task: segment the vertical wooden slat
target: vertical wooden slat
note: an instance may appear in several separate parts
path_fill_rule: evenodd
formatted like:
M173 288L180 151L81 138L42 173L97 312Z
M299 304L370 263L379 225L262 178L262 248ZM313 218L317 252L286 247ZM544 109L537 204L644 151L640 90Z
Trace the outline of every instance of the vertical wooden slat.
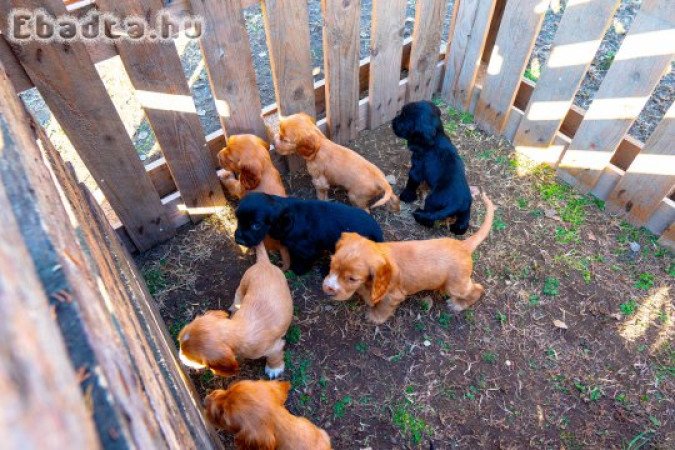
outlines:
M657 83L668 68L675 52L675 3L671 0L645 0L599 89L558 168L558 176L586 193L592 189L624 136L640 113Z
M228 135L245 133L254 134L266 140L267 138L264 122L261 117L261 105L251 53L250 45L243 17L241 0L191 0L192 13L203 17L205 23L200 42L212 91L223 128Z
M304 112L314 117L316 116L314 87L309 39L309 23L307 5L306 1L286 0L262 0L262 9L266 33L266 39L269 52L278 112L284 116ZM296 154L288 158L290 170L295 171L304 165L302 159Z
M548 0L510 0L507 4L488 66L485 82L479 98L475 114L478 124L485 130L494 134L502 134L523 73L527 64L530 52L533 47L548 5Z
M442 23L446 10L447 0L419 0L416 5L415 23L409 67L409 81L406 96L406 102L431 99L436 87L433 83L436 65L438 61L438 56L443 28Z
M137 96L158 141L167 164L189 214L195 222L207 213L225 205L225 198L219 181L214 170L202 128L187 81L184 75L175 44L171 42L160 42L119 40L116 45ZM163 5L162 0L98 0L97 4L102 11L114 13L117 17L142 16L154 23Z
M400 69L401 62L406 0L373 0L371 31L369 90L369 128L375 128L392 119L397 113L399 106L398 98L399 94Z
M457 0L459 4L454 30L450 40L450 44L445 61L446 65L443 82L442 95L448 104L464 110L469 110L474 85L480 64L496 2L496 0Z
M326 117L329 135L332 140L343 144L355 138L357 134L358 116L359 88L360 0L322 0L322 9L324 18L323 39L324 58L326 82Z
M640 153L636 157L616 187L607 200L608 208L624 211L628 215L630 222L640 226L645 224L660 204L663 198L669 194L675 185L675 102L669 109L648 140Z
M51 110L127 230L135 245L142 251L172 236L176 232L168 221L159 197L147 175L121 120L96 70L84 45L80 41L67 44L44 44L33 41L25 45L14 45L13 49L33 83L39 90ZM66 10L62 0L12 0L0 3L0 22L3 32L7 32L6 18L12 8L43 9L54 16L65 14Z
M32 83L29 77L12 51L11 48L5 39L4 35L0 35L0 62L3 66L15 91L20 92L32 88Z
M0 441L5 449L48 449L67 448L87 450L101 448L90 412L87 408L79 386L80 382L68 357L67 350L53 318L53 314L32 260L20 232L15 213L0 175L0 276L0 399ZM0 155L16 155L30 133L26 124L21 122L16 113L16 97L13 106L7 96L15 96L5 72L0 69ZM18 216L19 221L27 221L28 217ZM8 161L0 161L0 165L13 164Z
M572 103L577 90L587 71L594 57L606 30L620 1L616 0L578 0L568 2L553 43L551 54L538 80L527 109L514 138L516 148L529 152L541 148L546 149L552 142ZM550 156L555 163L559 158L560 152Z

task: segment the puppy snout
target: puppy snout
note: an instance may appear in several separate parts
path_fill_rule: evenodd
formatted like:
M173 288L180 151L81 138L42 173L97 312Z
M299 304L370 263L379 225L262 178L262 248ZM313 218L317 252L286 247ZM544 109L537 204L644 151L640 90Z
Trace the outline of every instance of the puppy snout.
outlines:
M339 291L340 286L336 275L332 274L326 277L323 283L323 289L325 293L331 296L336 295Z

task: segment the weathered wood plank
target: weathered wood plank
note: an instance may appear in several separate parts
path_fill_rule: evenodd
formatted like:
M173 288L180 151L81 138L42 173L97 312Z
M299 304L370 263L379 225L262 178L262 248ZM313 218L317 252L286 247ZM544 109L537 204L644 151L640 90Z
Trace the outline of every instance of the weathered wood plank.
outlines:
M370 103L369 128L373 129L392 119L398 111L397 102L400 71L391 69L400 67L402 54L403 38L406 0L374 0L371 27L369 94Z
M187 81L183 73L181 62L174 43L120 40L116 45L127 73L136 91L136 96L146 115L155 135L173 178L189 211L201 211L190 213L194 222L204 217L203 211L213 211L225 205L226 201L219 181L212 169L211 156L208 152L205 137ZM112 13L119 17L141 16L154 22L164 6L162 0L97 0L99 10Z
M525 147L529 149L548 148L571 106L577 90L582 81L618 6L620 0L595 0L588 2L568 2L553 43L551 54L543 70L530 99L528 108L514 138L515 147Z
M3 66L15 91L20 92L32 88L33 84L8 44L3 35L0 35L0 62Z
M667 0L645 0L626 37L590 106L569 148L563 157L559 168L560 176L575 184L580 191L588 192L594 187L603 169L611 159L620 142L645 105L651 93L665 71L669 66L675 50L675 3Z
M229 135L245 133L254 134L267 140L266 130L261 115L261 104L251 54L251 50L242 12L241 0L191 0L192 12L203 17L205 21L204 30L200 43L217 109L223 128Z
M355 138L357 133L359 89L360 0L322 0L322 8L324 20L323 41L325 71L326 114L328 129L328 134L333 141L344 144Z
M174 231L169 225L158 195L146 173L120 118L99 77L83 44L76 42L66 45L44 44L34 41L28 44L13 47L13 51L36 86L115 211L125 225L131 238L140 250L144 250L172 236ZM0 25L3 30L7 29L6 19L11 8L20 7L35 9L41 7L54 16L66 13L63 2L56 0L12 0L0 3Z
M644 225L659 205L663 198L669 195L675 184L675 104L673 104L639 153L607 200L608 208L625 212L632 223Z
M547 0L510 0L507 4L488 66L485 80L475 113L476 120L481 128L494 134L501 134L506 124L509 112L515 98L521 78L527 64L529 55L538 34L548 4Z
M408 89L406 97L406 102L430 99L436 88L433 83L443 28L442 23L446 10L447 0L421 0L416 3L415 24L412 37L413 41L411 50Z
M53 449L57 448L90 449L101 448L92 418L79 387L80 382L69 359L65 345L53 318L53 314L32 260L18 226L16 213L3 183L14 182L3 175L12 170L17 161L0 160L0 227L2 231L0 242L0 354L0 440L4 449ZM16 95L5 72L0 69L0 158L14 157L23 152L21 148L30 138L27 125L22 120ZM30 217L18 216L22 222Z
M494 11L496 0L474 0L464 1L458 0L459 4L454 30L451 39L450 47L446 54L446 69L443 82L442 97L451 105L468 111L473 89L481 62L481 57L486 43L488 31Z

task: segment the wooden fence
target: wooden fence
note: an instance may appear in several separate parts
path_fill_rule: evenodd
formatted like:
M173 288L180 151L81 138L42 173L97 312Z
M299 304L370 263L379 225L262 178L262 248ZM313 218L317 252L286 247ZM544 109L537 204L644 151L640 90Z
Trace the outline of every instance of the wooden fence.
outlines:
M216 175L216 156L229 134L247 132L265 137L264 120L269 116L305 111L319 118L321 128L338 142L350 142L358 131L388 122L406 101L427 99L437 92L451 106L474 113L479 127L511 140L520 154L557 167L559 178L604 200L610 209L661 236L660 242L673 249L675 241L675 105L671 107L645 144L626 135L675 54L675 3L670 0L645 0L588 111L572 103L620 0L569 0L557 31L550 56L536 84L522 78L548 4L541 0L455 0L447 45L441 49L441 28L448 0L417 0L413 38L403 39L405 0L374 0L370 58L359 59L359 0L323 0L325 80L313 82L305 0L263 0L262 5L277 103L261 108L242 10L254 0L180 0L168 5L176 14L197 13L207 20L201 47L223 129L205 137L196 113L186 106L193 102L175 46L161 43L91 43L10 45L0 36L0 220L4 234L0 240L0 312L0 350L10 358L0 358L0 400L8 414L0 414L0 440L15 448L211 448L220 446L200 414L197 399L175 359L175 349L141 277L117 236L133 250L145 250L175 234L176 228L224 205L225 199ZM161 148L162 158L144 167L93 64L119 54ZM26 112L16 93L36 86L121 222L112 226L88 189L78 182L35 120ZM9 9L40 7L54 15L83 15L93 7L120 15L137 14L150 17L164 6L162 0L41 0L0 0L0 29L6 34ZM40 418L39 433L35 433L35 414ZM151 100L162 97L161 109Z
M359 131L389 122L404 102L432 97L437 92L452 106L475 113L479 127L512 140L519 152L555 166L563 180L608 202L609 210L624 213L629 221L663 236L663 242L672 246L675 220L672 136L673 110L669 111L650 141L643 145L626 134L670 63L674 52L673 1L645 0L625 40L587 112L571 103L619 4L619 0L569 1L557 32L550 57L536 86L522 77L547 8L547 0L456 0L447 47L439 52L443 18L447 10L448 0L418 0L412 39L402 39L406 1L373 0L370 58L359 60L360 1L356 0L322 0L325 80L313 82L307 12L304 0L265 0L261 2L277 103L261 107L242 9L258 3L254 0L186 0L166 2L175 15L198 14L207 20L200 46L223 128L205 137L195 112L178 106L193 102L175 46L159 43L76 43L66 46L39 44L10 46L0 38L0 58L17 91L37 87L121 222L113 224L130 248L142 251L172 236L176 228L223 205L225 200L215 172L215 154L222 148L228 134L247 132L265 137L265 117L304 111L320 119L320 126L336 141L346 143ZM143 167L93 64L119 54L160 146L163 158ZM164 5L163 0L86 0L66 2L59 0L4 0L0 10L5 17L11 7L42 7L53 14L83 15L93 8L122 15L139 14L151 17ZM404 78L390 67L400 66L408 75ZM288 163L293 171L300 163L294 159ZM160 96L164 106L153 104Z

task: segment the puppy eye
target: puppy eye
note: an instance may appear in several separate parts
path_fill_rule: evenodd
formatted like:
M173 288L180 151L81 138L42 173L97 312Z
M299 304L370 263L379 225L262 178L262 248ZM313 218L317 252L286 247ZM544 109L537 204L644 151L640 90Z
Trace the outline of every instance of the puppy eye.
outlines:
M359 280L360 279L353 276L349 276L348 279L351 282L358 282Z
M259 230L261 227L262 226L258 223L255 223L251 225L251 229L255 231Z

